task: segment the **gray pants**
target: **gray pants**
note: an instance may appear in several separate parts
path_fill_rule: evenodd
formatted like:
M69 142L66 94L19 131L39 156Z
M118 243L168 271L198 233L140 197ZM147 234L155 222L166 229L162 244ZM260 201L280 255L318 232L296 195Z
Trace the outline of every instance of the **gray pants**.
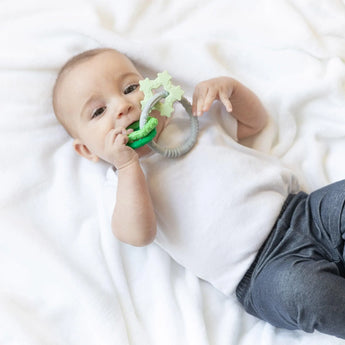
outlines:
M309 332L318 331L345 339L345 257L344 253L345 223L345 181L340 181L316 191L308 195L302 192L296 195L290 195L272 232L260 250L254 262L238 286L236 291L238 299L243 305L247 312L278 327L294 330L299 329Z

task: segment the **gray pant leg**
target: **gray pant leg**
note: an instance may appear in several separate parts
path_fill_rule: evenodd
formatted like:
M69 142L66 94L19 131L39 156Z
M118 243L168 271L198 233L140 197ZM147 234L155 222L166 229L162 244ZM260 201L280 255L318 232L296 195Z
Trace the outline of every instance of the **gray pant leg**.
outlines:
M257 276L249 302L251 311L255 315L277 327L289 329L299 329L309 332L318 331L345 339L345 279L339 275L339 269L335 263L324 260L312 261L308 259L291 257L291 260L285 258L274 262L268 266Z
M345 214L344 210L345 202L345 181L340 181L308 195L301 193L294 197L285 210L254 264L239 285L237 292L239 299L248 312L278 327L290 329L301 329L309 333L315 330L340 337L345 339L345 278L344 252Z

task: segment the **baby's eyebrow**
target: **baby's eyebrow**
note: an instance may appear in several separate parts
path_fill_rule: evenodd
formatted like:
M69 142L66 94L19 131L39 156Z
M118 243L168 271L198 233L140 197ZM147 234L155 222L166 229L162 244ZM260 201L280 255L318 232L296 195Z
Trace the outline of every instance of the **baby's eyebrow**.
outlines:
M139 77L141 76L136 73L132 72L128 72L123 74L119 77L120 82L121 81L122 81L129 77L136 77L140 79L142 79Z

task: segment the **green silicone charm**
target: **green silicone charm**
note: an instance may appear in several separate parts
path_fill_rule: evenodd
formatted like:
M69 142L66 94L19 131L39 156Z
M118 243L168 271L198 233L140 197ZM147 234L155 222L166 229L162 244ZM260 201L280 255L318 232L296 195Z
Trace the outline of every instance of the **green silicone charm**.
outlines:
M171 82L171 76L166 71L157 74L157 78L153 80L146 78L143 80L139 81L140 86L140 90L144 93L144 99L141 103L143 109L148 100L153 97L153 89L157 89L161 87L168 92L168 96L165 98L164 103L160 102L155 105L153 109L158 110L162 116L170 117L172 112L174 111L173 105L175 101L180 101L182 96L184 92L180 86L174 86Z
M135 131L129 134L128 135L129 140L127 144L127 145L134 149L143 146L149 142L156 136L157 132L156 128L158 124L158 120L157 119L153 117L149 117L148 120L145 125L142 129L139 129L139 121L137 121L128 127L126 128L129 129L131 128Z

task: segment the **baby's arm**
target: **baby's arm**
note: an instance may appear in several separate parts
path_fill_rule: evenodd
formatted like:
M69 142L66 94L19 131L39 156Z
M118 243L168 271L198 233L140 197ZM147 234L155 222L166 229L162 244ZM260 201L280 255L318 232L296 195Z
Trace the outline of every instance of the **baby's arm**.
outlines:
M196 86L193 97L193 114L199 116L204 112L209 110L214 100L218 100L222 102L226 108L228 112L232 112L232 115L238 120L238 126L237 135L239 140L244 139L257 133L263 129L267 123L268 115L259 98L249 89L235 79L228 77L219 77L213 79L207 80L200 83Z
M128 140L127 131L123 129L119 134L117 129L109 134L106 143L109 152L112 152L112 158L108 160L111 161L117 169L118 173L118 183L115 206L112 218L112 230L115 236L121 241L136 246L143 246L149 244L154 240L156 233L156 222L154 210L145 177L139 163L138 154L132 149L126 145Z

